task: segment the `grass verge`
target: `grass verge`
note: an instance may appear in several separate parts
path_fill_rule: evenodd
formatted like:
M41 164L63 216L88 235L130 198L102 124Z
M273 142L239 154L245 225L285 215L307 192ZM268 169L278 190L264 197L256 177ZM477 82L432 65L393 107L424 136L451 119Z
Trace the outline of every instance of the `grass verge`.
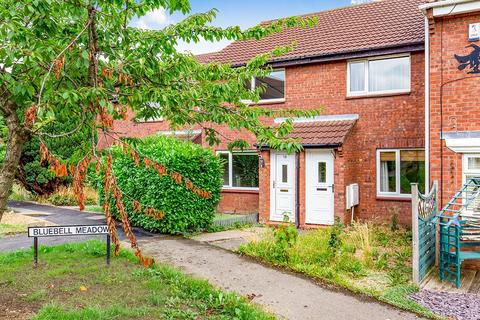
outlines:
M0 224L0 238L4 236L9 235L26 232L28 226L24 224Z
M34 319L38 320L83 319L103 320L114 319L274 319L274 317L264 312L243 298L231 293L226 293L212 287L207 281L191 278L172 268L158 264L148 270L139 265L135 256L128 251L122 250L119 257L112 258L111 264L108 268L105 263L105 244L99 241L87 242L40 248L39 257L40 264L36 269L32 267L32 250L0 254L0 319Z
M411 270L411 232L403 229L392 231L389 227L364 224L356 224L351 227L345 227L337 223L332 227L304 232L299 235L293 226L274 229L265 235L264 239L243 245L238 249L241 253L275 266L304 274L325 283L347 289L356 293L361 293L406 310L414 312L433 319L443 319L409 298L410 294L418 291L418 287L410 282Z

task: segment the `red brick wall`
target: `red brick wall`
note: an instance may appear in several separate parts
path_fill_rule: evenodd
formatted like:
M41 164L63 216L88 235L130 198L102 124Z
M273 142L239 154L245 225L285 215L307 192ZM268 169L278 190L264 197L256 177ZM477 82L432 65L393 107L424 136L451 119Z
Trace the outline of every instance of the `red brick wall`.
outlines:
M217 208L217 212L228 213L232 213L245 214L258 212L258 191L246 191L242 190L237 192L234 190L224 190L221 195L221 199ZM111 134L120 137L135 137L140 138L155 135L160 131L171 131L168 121L140 122L132 122L134 114L129 112L129 120L115 120ZM223 133L227 137L232 140L241 137L250 141L255 141L252 134L246 131L238 132L230 131L225 127L218 127ZM109 135L105 135L99 134L99 138L98 147L101 149L111 145L114 139ZM214 147L212 151L215 152L218 150L227 150L228 139L224 139L220 145ZM194 142L200 144L205 147L209 147L203 134L199 140ZM184 130L198 130L201 126L190 126Z
M345 220L349 219L350 214L345 212L345 186L350 183L359 183L360 191L360 204L356 211L356 216L362 219L377 219L381 221L389 221L393 212L399 212L401 223L410 224L410 202L376 198L376 148L405 148L424 147L424 53L412 53L412 76L411 93L393 96L369 97L350 99L346 97L347 61L342 61L291 67L286 68L286 102L279 104L271 104L271 108L299 108L310 109L322 107L325 115L344 114L359 114L359 119L341 151L336 153L335 166L335 214ZM225 193L218 209L234 212L246 212L252 209L254 203L259 203L260 220L267 220L269 216L270 196L270 173L269 152L262 152L265 162L265 167L260 169L260 191L256 202L253 195ZM227 138L215 150L225 150L229 139L244 138L254 144L255 138L247 132L233 132L224 127L218 127ZM303 217L304 207L304 177L300 176L301 196L300 210ZM304 157L302 153L300 171L304 172ZM160 130L165 124L149 125ZM131 129L139 133L142 129L138 126ZM123 130L130 130L126 124L122 124ZM248 196L248 201L242 201Z
M291 107L314 108L322 106L325 114L359 114L359 120L342 148L342 152L336 154L335 165L335 214L341 217L345 211L345 205L344 194L346 185L354 182L359 183L360 193L360 204L356 211L356 216L363 219L370 219L374 218L383 221L388 221L391 217L392 212L397 211L400 215L400 221L406 224L410 223L410 202L394 200L378 200L376 194L376 148L403 148L424 147L424 68L424 53L412 53L412 81L410 94L386 97L375 97L350 99L346 98L346 61L334 62L303 67L299 66L287 70L287 97L286 106ZM348 220L349 214L344 216Z
M410 94L382 97L346 98L347 61L342 61L286 68L286 102L271 107L282 107L311 109L322 107L324 115L345 114L359 114L359 119L341 150L336 152L335 164L335 215L345 221L350 220L350 212L345 211L345 185L356 182L360 185L360 203L355 215L362 219L375 219L382 222L389 221L393 213L398 213L400 222L404 224L410 224L411 209L409 200L376 199L376 149L381 148L424 148L424 53L412 53L412 81ZM267 166L261 170L260 201L260 215L262 220L267 220L269 215L269 160ZM300 224L304 226L304 214L305 162L303 152L300 157ZM264 158L268 158L268 153L263 151Z
M224 190L221 194L221 200L216 211L224 213L241 214L258 213L259 203L259 191L236 191Z
M468 55L472 49L464 47L473 42L468 42L468 29L469 23L480 22L480 12L471 14L450 16L431 20L430 41L430 167L431 181L437 180L440 185L440 193L443 204L451 199L462 183L462 154L456 154L445 146L445 141L440 139L441 132L450 132L470 130L480 130L480 97L479 93L480 75L467 74L468 69L461 71L457 69L458 64L453 54ZM475 44L480 45L478 40Z
M264 167L259 169L259 221L263 223L268 222L270 214L270 168L271 170L270 151L262 151L261 155L264 160Z

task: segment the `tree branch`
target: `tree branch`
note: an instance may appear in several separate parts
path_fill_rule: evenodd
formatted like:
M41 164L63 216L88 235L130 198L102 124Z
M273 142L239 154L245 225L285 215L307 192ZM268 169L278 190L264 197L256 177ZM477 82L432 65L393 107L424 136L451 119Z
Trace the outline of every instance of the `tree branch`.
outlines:
M56 57L52 62L50 66L46 75L44 76L38 96L37 106L40 107L41 103L41 100L43 92L46 82L47 79L50 75L52 71L55 64L55 61L58 59L74 44L87 29L91 23L91 20L89 19L82 30L73 39Z

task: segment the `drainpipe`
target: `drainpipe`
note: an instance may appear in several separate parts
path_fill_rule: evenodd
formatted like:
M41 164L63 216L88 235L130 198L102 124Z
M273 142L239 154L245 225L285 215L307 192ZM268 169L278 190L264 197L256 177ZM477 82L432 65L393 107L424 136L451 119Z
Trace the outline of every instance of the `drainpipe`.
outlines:
M295 213L295 223L297 230L300 226L300 192L299 188L300 184L300 152L296 152L296 185L295 189L296 195L295 193L296 198Z
M429 192L430 184L430 77L429 73L430 69L430 56L429 33L429 21L426 12L422 12L425 14L425 64L425 83L424 87L425 93L425 149L425 192Z

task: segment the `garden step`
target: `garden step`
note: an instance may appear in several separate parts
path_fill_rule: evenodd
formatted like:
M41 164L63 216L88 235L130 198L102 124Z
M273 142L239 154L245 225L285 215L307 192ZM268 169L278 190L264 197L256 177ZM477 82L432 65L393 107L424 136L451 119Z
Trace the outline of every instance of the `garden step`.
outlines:
M468 251L464 251L460 252L460 259L463 260L473 260L480 259L480 252Z

